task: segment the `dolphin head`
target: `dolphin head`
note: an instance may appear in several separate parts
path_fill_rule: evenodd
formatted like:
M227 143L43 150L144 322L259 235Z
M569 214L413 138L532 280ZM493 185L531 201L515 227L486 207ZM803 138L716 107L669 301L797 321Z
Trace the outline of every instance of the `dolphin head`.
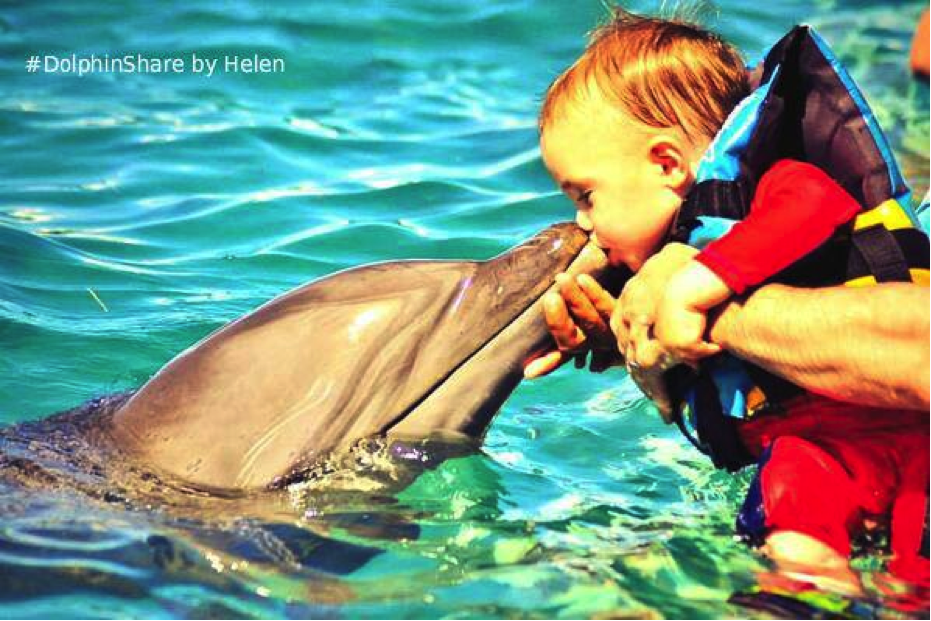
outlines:
M557 224L499 256L483 262L411 261L379 263L336 273L284 294L212 334L167 364L113 416L112 436L124 450L188 482L208 488L264 488L337 448L370 436L423 437L438 433L462 434L480 439L503 402L520 381L524 360L549 342L539 300L560 271L600 275L607 269L607 258L574 223Z

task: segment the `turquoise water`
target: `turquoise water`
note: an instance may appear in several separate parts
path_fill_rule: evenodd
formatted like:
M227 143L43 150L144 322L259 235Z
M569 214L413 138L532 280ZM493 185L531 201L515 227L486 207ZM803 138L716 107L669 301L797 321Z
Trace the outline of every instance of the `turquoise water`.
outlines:
M488 258L572 211L546 175L536 147L535 113L547 84L580 52L584 35L604 12L601 2L411 1L400 3L161 2L69 3L38 2L0 10L0 310L0 422L34 420L97 396L137 387L170 358L217 327L296 285L348 266L394 258ZM193 528L181 518L90 504L64 490L44 495L7 493L0 539L0 617L366 616L463 617L745 616L749 612L727 603L728 595L751 586L767 565L730 537L734 513L745 481L716 472L671 429L666 428L619 369L597 376L567 369L519 389L497 417L481 454L448 461L398 494L326 494L274 508L280 518L317 538L301 545L298 531L277 532L222 508L223 527ZM885 127L907 178L919 196L928 190L929 89L904 71L911 30L923 3L800 1L750 4L720 1L717 27L753 58L797 21L814 23L852 70ZM29 55L265 56L284 59L282 73L59 75L25 70ZM334 571L326 562L361 551L378 552L351 571ZM873 556L858 562L868 574L879 562Z

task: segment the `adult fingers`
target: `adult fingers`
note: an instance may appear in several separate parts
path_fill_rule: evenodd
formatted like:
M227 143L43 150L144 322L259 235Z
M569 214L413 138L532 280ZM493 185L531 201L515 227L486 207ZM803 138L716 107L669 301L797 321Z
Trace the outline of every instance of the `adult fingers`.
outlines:
M635 275L625 286L618 301L621 311L623 320L629 328L635 324L652 325L655 321L656 312L662 297L660 293L653 290Z
M703 342L695 344L691 344L687 347L676 353L677 358L692 367L697 368L701 360L719 353L723 350L719 345L712 343Z
M572 317L577 325L585 335L594 342L604 345L606 341L614 341L606 337L611 334L607 322L603 320L601 315L593 303L575 280L567 275L561 274L556 277L556 283Z
M629 346L630 338L628 325L624 320L623 306L618 302L610 320L610 328L615 338L616 349L622 354L626 352Z
M629 325L629 340L628 347L632 347L634 351L633 359L642 365L647 365L650 361L646 360L642 360L638 357L636 352L643 351L645 355L652 351L648 346L651 340L651 324L645 322L643 317L637 317Z
M568 308L562 296L558 293L551 292L544 295L543 300L543 308L545 320L558 348L563 351L570 352L578 351L583 348L587 340L585 334L570 316Z
M627 351L628 355L627 364L628 373L645 395L654 402L664 421L668 423L672 421L673 405L663 376L665 372L675 364L675 359L655 340L636 340L632 339Z
M591 276L587 274L582 274L577 277L576 282L587 296L598 313L605 325L609 324L616 305L616 299L609 293Z
M533 360L524 367L524 377L527 379L533 379L544 376L550 373L566 362L569 358L562 352L555 350L547 353Z

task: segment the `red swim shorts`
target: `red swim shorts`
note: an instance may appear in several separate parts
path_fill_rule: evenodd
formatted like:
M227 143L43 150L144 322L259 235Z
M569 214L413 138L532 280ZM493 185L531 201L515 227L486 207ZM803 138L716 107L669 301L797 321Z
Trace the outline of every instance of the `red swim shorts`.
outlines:
M795 531L814 537L845 556L849 555L851 538L863 531L867 520L889 525L893 558L889 566L891 572L913 583L928 584L928 554L929 419L927 413L877 409L845 404L817 397L805 397L793 403L785 414L775 417L766 416L744 424L740 431L749 449L760 456L760 465L738 519L738 532L760 542L770 532L777 530Z

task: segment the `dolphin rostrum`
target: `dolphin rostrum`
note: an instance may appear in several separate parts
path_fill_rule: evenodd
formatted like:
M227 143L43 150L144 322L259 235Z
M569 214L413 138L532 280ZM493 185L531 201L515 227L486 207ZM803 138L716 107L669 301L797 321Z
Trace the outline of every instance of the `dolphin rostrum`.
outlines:
M288 292L215 332L169 362L113 414L110 434L125 453L195 485L209 489L245 489L271 486L337 448L371 436L414 438L440 433L480 439L500 407L521 380L524 361L547 344L549 336L542 315L540 298L560 271L600 275L608 268L605 255L576 225L564 223L549 227L528 241L486 262L404 261L375 264L343 271Z

